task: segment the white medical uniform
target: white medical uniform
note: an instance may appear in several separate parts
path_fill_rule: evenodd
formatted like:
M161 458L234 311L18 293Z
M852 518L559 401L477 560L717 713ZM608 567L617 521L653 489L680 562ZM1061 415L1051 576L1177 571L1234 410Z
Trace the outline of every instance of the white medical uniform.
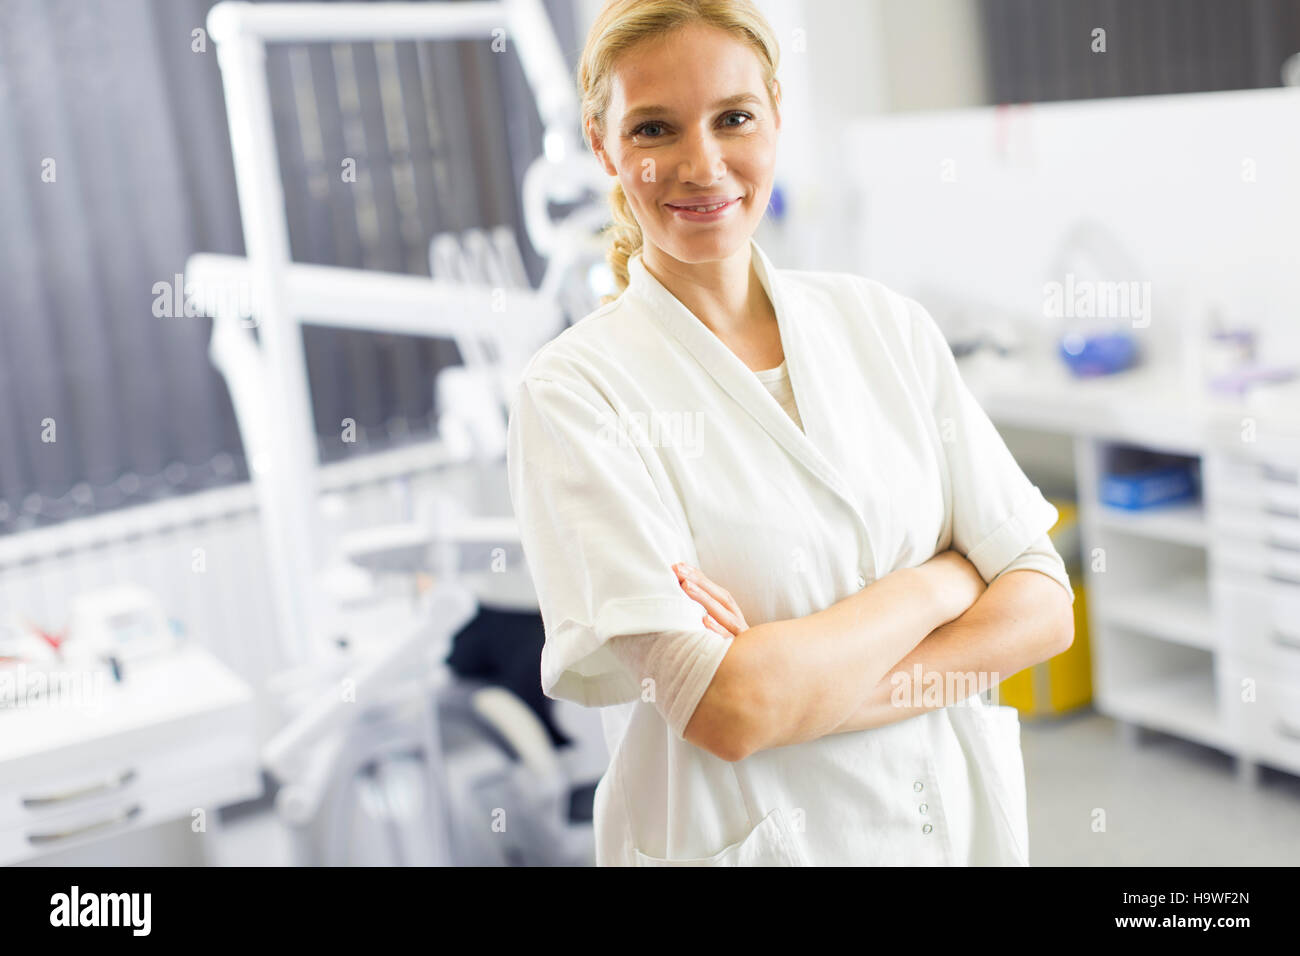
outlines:
M1017 712L978 698L879 727L761 751L730 763L684 740L684 727L733 639L703 627L701 606L684 594L670 565L688 562L731 592L751 625L814 614L899 568L918 566L950 546L965 554L987 582L1016 566L1051 574L1074 599L1063 565L1046 536L1058 513L1026 477L962 381L942 333L922 306L874 281L850 274L775 269L756 242L751 242L754 267L776 310L789 396L778 369L754 372L632 257L626 292L548 342L529 362L511 405L508 456L511 494L546 633L540 677L547 696L599 707L612 759L594 801L598 865L947 865L1028 863L1026 801Z

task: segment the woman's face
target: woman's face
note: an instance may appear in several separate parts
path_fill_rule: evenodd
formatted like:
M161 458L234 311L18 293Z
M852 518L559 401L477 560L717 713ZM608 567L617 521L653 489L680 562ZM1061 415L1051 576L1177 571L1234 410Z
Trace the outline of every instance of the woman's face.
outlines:
M627 51L617 62L604 131L591 126L588 132L596 154L611 175L617 175L646 241L684 264L728 258L748 243L769 204L781 115L770 106L758 58L750 46L717 28L695 23ZM726 203L714 212L695 212L681 207Z

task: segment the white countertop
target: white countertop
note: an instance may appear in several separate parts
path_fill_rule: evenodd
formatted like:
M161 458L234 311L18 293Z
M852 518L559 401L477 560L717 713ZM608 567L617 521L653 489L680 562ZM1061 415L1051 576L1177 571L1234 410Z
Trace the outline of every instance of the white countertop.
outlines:
M1226 442L1242 444L1243 421L1253 419L1258 443L1292 443L1300 442L1300 383L1259 387L1241 398L1217 396L1196 387L1175 366L1145 365L1112 375L1083 379L1074 377L1062 364L1044 356L1031 364L1022 359L1004 359L982 352L958 363L964 380L987 413L998 424L1104 438L1191 451Z
M27 706L0 709L0 763L86 742L252 705L253 689L202 647L185 646L166 656L124 664L122 684L114 682L110 674L90 682L88 688L98 691L79 704L74 701L43 702L39 699Z

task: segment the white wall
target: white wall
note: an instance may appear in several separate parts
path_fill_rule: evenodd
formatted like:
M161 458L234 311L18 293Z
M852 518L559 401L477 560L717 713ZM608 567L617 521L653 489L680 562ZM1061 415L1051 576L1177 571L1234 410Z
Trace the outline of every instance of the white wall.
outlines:
M1104 267L1112 273L1088 278L1151 283L1151 333L1175 336L1215 301L1233 318L1264 327L1293 328L1300 303L1300 243L1296 239L1296 210L1300 210L1300 89L1266 89L1039 104L1012 110L989 108L882 117L861 122L847 140L868 214L858 226L854 268L911 294L945 288L1012 313L1042 315L1044 282L1065 280L1058 247L1073 224L1089 219L1110 231L1126 251L1129 261Z
M757 0L780 39L783 57L780 71L785 98L779 180L787 191L791 218L785 235L770 229L758 237L776 263L787 267L855 271L855 234L863 215L854 189L856 157L842 149L842 134L857 119L888 113L977 105L986 101L986 84L974 0Z

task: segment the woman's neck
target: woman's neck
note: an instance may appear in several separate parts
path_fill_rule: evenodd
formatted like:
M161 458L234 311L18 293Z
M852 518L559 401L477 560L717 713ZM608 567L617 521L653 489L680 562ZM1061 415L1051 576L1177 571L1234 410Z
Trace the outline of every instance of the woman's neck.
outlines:
M642 262L651 275L725 343L762 342L768 338L775 324L775 311L754 266L751 243L747 243L729 258L693 264L682 263L648 243L642 253Z

